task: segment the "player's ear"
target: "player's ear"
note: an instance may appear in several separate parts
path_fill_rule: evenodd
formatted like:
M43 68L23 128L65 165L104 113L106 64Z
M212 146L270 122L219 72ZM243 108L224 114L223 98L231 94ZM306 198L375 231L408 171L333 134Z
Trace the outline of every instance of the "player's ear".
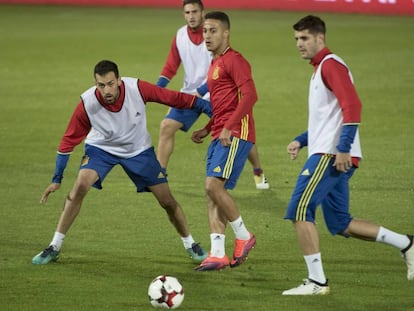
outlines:
M319 42L324 43L325 43L325 34L321 33L319 33L318 35L317 33L317 38Z
M228 29L223 32L223 33L226 39L228 39L230 35L230 31Z

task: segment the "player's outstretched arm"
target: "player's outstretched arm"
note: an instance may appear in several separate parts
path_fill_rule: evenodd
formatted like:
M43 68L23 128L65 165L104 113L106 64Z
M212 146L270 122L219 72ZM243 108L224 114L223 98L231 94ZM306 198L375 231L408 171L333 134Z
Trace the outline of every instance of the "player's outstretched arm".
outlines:
M42 198L41 196L40 203L42 204L46 202L48 197L50 193L54 192L59 189L63 178L63 174L68 162L70 157L70 153L65 154L61 153L58 152L56 159L56 166L54 175L52 179L52 182L46 189L43 193Z
M41 199L40 198L40 203L42 204L46 203L47 200L50 193L54 192L59 189L61 184L59 183L51 183L46 189L43 193Z

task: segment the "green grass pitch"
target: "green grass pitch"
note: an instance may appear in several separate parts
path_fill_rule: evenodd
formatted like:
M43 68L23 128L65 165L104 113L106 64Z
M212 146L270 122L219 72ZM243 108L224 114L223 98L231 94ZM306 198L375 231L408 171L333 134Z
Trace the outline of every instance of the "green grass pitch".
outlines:
M187 294L180 310L340 310L414 310L414 282L407 282L405 265L397 250L378 244L329 236L320 213L318 218L323 258L332 293L325 297L282 297L281 291L299 284L306 275L306 268L291 224L282 219L298 173L306 157L306 151L293 163L286 154L286 145L306 127L308 82L312 69L297 53L291 25L308 12L289 12L228 11L232 24L231 44L251 62L259 97L255 110L259 151L265 172L271 184L271 190L261 192L254 189L250 166L246 167L233 194L248 226L256 234L258 242L248 261L237 269L210 273L195 273L179 238L163 212L150 194L137 195L133 186L121 169L116 169L107 177L103 191L91 190L77 219L67 236L59 262L44 266L33 266L30 259L50 242L66 195L74 182L83 147L79 146L72 155L60 190L52 195L44 207L39 204L40 197L52 177L57 146L81 93L93 84L93 67L100 59L111 59L118 63L122 75L155 82L162 67L173 35L183 21L180 9L98 8L14 6L1 5L0 10L0 84L1 92L0 137L0 310L151 310L147 296L148 283L158 274L170 274L180 278ZM355 217L368 219L403 233L414 233L413 97L414 91L413 39L414 27L412 17L320 14L328 24L327 42L329 47L343 58L351 68L363 105L361 136L364 158L351 183L352 212ZM170 187L184 209L194 237L207 249L210 245L206 210L203 192L206 143L197 146L189 140L190 133L179 133L169 169ZM156 146L159 126L167 107L150 103L148 107L148 127ZM233 233L227 230L227 253L232 254ZM169 86L179 90L182 78L182 71ZM193 129L201 127L208 120L201 118Z

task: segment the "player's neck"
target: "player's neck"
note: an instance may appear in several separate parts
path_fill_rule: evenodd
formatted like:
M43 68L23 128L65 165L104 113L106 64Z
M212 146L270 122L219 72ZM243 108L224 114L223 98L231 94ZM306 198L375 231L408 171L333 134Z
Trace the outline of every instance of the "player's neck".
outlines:
M229 45L225 45L223 48L217 49L218 50L214 53L213 54L213 58L216 58L226 53L230 47Z

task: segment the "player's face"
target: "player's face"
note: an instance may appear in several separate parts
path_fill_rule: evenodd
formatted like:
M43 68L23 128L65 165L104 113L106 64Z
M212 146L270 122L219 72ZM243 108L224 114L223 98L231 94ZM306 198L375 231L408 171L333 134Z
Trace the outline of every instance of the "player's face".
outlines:
M203 20L203 13L204 13L199 5L194 3L189 3L191 4L187 4L183 7L184 17L186 21L188 26L192 29L197 29L202 24Z
M119 96L120 90L119 92L119 87L121 84L121 79L120 77L116 78L114 72L110 72L104 75L95 74L96 87L100 93L106 104L114 104L117 100Z
M215 55L219 55L224 52L224 51L229 45L229 30L225 28L223 24L218 20L212 19L208 19L204 21L203 30L203 37L208 51L211 51Z
M296 45L303 59L311 59L321 50L325 47L324 38L324 34L311 34L307 29L302 31L295 31L295 35Z

